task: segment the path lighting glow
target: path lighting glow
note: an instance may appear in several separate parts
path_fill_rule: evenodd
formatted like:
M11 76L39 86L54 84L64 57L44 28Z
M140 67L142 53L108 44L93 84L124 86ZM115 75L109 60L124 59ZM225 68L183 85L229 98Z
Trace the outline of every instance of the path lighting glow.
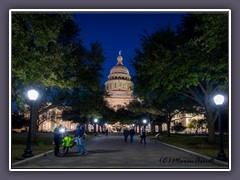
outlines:
M65 131L65 128L60 128L59 132L60 131L62 133L66 132Z
M144 118L143 123L146 124L147 122L146 118L145 120Z
M222 105L224 102L224 96L220 94L219 94L214 97L214 101L216 105Z
M22 157L28 158L33 156L32 151L32 147L31 142L32 144L31 140L32 142L31 138L33 137L31 137L32 133L32 119L33 115L34 101L37 100L38 96L38 92L35 90L33 89L28 91L28 97L30 101L30 113L29 128L28 132L27 141L26 149L24 151L24 155L23 153Z
M94 123L94 131L96 134L96 128L98 120L96 117L94 120L95 125Z
M28 93L28 97L29 99L34 101L37 100L38 96L38 92L36 90L32 89L33 90L29 90Z

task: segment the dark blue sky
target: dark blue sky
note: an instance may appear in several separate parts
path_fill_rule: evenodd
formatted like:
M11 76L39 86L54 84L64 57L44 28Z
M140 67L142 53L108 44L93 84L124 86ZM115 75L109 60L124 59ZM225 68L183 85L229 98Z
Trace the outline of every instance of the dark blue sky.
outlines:
M89 47L90 42L100 41L104 49L104 53L106 60L104 66L104 74L103 83L105 83L110 72L110 70L117 62L116 58L117 58L119 50L122 50L123 63L129 70L131 76L134 75L134 71L130 63L130 59L134 57L135 54L134 51L135 48L140 48L141 39L141 35L143 35L145 30L150 34L160 29L169 27L175 28L177 24L179 24L184 13L180 12L172 13L168 12L133 12L87 12L78 12L74 16L81 29L80 36L83 39L85 47Z

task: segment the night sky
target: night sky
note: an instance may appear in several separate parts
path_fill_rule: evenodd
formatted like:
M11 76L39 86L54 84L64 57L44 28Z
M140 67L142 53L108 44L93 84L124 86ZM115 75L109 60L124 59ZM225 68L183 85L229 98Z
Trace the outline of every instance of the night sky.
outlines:
M106 60L104 66L104 77L102 83L105 83L112 67L118 63L116 59L120 50L122 51L123 61L124 66L128 68L131 76L135 75L130 63L130 59L134 57L135 53L134 48L140 48L141 38L145 31L149 34L153 33L160 29L165 29L170 26L171 28L175 29L177 24L181 24L181 19L184 14L183 12L117 12L77 12L79 13L74 13L74 17L79 25L81 29L80 36L83 40L84 46L89 48L90 42L100 41L104 49L104 53Z

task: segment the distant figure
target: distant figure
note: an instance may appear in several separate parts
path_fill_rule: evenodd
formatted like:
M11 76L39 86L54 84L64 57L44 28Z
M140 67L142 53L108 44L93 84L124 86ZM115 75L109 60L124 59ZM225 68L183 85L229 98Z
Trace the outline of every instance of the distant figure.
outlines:
M77 151L83 155L86 155L87 153L86 149L84 145L83 140L85 132L85 130L84 125L79 123L77 127L76 134L76 139L77 147L78 145Z
M129 134L129 130L126 128L124 128L123 133L124 138L124 142L127 143L128 136Z
M63 139L62 145L63 147L63 154L66 154L64 155L68 154L70 146L70 145L73 140L69 135L67 132L66 135Z
M141 130L140 135L141 138L140 142L141 144L143 140L145 145L146 143L146 129L144 126Z
M54 149L54 153L56 157L59 157L60 155L59 149L60 147L62 137L60 131L59 132L59 127L56 127L54 130L54 138L53 139L55 147Z
M135 133L134 128L131 128L129 132L130 138L130 142L133 143L133 138Z
M106 128L105 133L107 137L108 135L108 128Z

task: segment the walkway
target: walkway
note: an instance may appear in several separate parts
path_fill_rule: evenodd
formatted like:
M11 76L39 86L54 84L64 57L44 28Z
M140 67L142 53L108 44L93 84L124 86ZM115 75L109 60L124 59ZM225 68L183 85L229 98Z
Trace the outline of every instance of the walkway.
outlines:
M155 141L147 139L147 144L139 144L139 138L135 137L133 144L129 142L125 143L121 135L113 134L109 134L108 137L102 135L95 137L89 141L85 142L86 147L88 150L88 154L84 156L76 153L76 146L72 148L67 156L60 157L56 157L52 154L35 160L12 167L12 169L19 168L23 169L26 168L49 169L61 168L72 169L119 169L117 168L126 169L137 169L141 168L148 169L171 169L182 168L187 169L194 168L215 169L220 168L224 169L229 168L225 165L212 162L187 152L182 151L165 145Z

